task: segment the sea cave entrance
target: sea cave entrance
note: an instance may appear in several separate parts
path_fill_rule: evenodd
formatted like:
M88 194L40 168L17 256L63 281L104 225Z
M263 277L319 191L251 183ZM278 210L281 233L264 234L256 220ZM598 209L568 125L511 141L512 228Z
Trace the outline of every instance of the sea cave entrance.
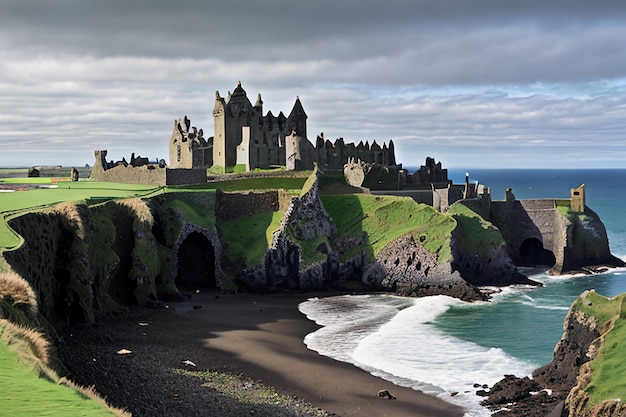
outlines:
M182 290L209 289L217 288L217 283L215 273L215 251L213 246L209 240L202 233L192 232L187 237L182 243L178 250L178 273L175 283L178 288Z
M552 267L556 262L556 258L553 252L544 248L542 242L538 239L533 237L525 239L520 246L519 252L520 256L525 263L530 266L547 266Z

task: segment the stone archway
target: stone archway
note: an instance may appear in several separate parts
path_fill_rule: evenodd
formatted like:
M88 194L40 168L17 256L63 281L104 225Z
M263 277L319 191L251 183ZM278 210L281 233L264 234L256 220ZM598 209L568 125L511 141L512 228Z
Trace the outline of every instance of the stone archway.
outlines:
M532 237L524 240L521 244L519 250L520 258L528 265L536 266L539 265L552 267L556 262L555 254L551 251L544 248L542 243L538 238Z
M182 242L178 248L177 254L178 264L178 272L175 281L176 286L180 289L213 289L218 287L216 276L216 263L215 249L213 245L204 234L197 232L191 232Z

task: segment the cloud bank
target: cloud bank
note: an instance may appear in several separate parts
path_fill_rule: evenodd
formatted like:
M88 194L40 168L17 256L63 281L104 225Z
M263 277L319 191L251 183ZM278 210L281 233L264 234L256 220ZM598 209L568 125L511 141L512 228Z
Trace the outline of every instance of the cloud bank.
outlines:
M0 166L47 164L80 165L93 162L93 149L106 149L115 160L134 152L152 158L167 158L167 143L174 120L188 114L193 124L211 133L215 90L224 95L241 80L251 101L261 92L267 110L289 112L298 95L309 116L309 139L323 131L326 138L342 137L349 141L395 141L398 159L406 165L419 165L430 155L450 167L623 167L626 156L623 137L626 125L626 51L621 40L626 37L626 8L618 1L503 2L494 0L462 1L355 0L303 2L271 1L119 1L65 0L54 2L3 0L0 11Z

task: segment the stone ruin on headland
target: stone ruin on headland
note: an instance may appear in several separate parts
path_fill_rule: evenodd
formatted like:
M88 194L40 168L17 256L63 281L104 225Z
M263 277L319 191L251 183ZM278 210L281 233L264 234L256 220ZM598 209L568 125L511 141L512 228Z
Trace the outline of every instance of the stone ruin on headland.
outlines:
M214 135L205 139L203 130L194 127L186 116L175 121L168 147L169 165L162 161L150 161L146 158L132 156L130 163L125 160L114 162L106 160L107 150L96 150L94 167L91 177L95 180L159 185L201 183L206 181L206 171L210 168L215 172L246 172L258 169L267 169L282 166L288 171L311 170L316 163L321 169L342 170L348 160L358 160L368 163L391 167L396 166L395 151L393 141L380 145L376 142L345 143L342 137L332 142L320 134L313 145L307 137L307 115L298 97L288 117L282 111L276 116L269 110L265 115L260 94L253 106L240 82L233 92L223 97L216 91L213 114L214 122Z
M192 126L188 117L176 120L169 142L169 166L164 160L151 161L133 154L129 162L125 160L114 163L106 160L107 150L95 150L96 160L90 178L103 181L165 185L206 183L208 170L246 172L259 168L266 169L282 165L289 171L313 169L315 165L322 170L342 170L347 184L354 187L365 188L373 194L407 196L445 213L453 203L460 201L484 219L498 227L506 241L509 255L520 265L551 264L555 273L561 273L588 265L623 264L609 253L605 229L595 214L586 217L596 223L580 225L597 231L597 240L591 247L598 250L580 249L582 245L574 245L568 233L576 222L564 223L558 208L566 206L575 214L592 213L585 205L584 185L571 190L571 199L516 200L509 189L503 201L492 201L489 188L477 183L470 183L467 175L464 184L453 184L442 164L429 157L419 170L412 174L396 162L393 140L381 147L377 142L345 143L341 138L332 142L319 135L314 146L307 138L307 115L298 97L288 117L281 112L275 117L270 110L264 115L263 102L259 93L254 106L250 101L240 82L233 92L223 97L216 91L213 114L214 120L214 136L205 139L203 130ZM574 215L573 219L585 218Z

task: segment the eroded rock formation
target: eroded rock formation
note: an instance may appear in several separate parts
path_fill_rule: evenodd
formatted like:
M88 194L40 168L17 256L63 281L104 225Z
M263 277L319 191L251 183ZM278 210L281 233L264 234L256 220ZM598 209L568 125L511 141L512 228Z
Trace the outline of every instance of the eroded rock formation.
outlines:
M626 407L619 399L602 402L593 406L588 406L589 396L585 389L591 380L592 371L589 363L601 353L604 334L610 330L611 322L599 324L595 316L585 314L584 310L580 308L580 304L591 306L592 302L589 298L590 292L586 290L571 307L564 321L564 333L554 350L553 361L535 370L532 374L532 380L527 377L521 378L509 374L493 386L483 404L494 410L499 410L495 415L503 417L615 417L626 416ZM505 406L506 410L501 410Z

